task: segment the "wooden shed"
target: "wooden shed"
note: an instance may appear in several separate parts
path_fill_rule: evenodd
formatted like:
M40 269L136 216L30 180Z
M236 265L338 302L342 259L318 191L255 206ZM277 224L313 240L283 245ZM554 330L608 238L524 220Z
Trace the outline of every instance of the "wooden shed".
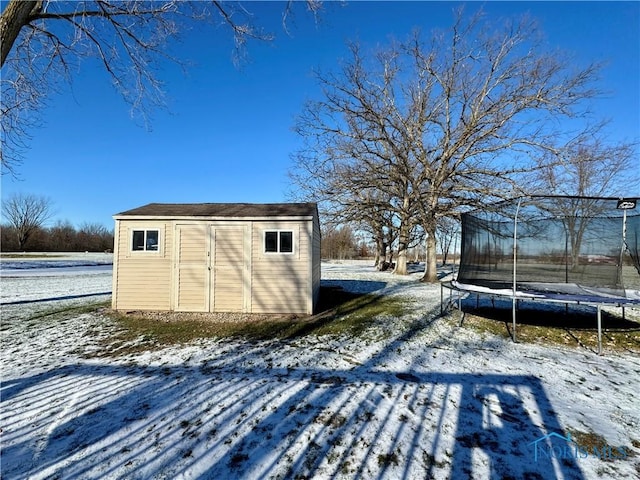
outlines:
M312 314L318 299L320 284L320 229L316 203L249 204L240 203L164 204L153 203L114 215L115 223L115 238L112 305L114 310L143 310L209 312L285 313Z

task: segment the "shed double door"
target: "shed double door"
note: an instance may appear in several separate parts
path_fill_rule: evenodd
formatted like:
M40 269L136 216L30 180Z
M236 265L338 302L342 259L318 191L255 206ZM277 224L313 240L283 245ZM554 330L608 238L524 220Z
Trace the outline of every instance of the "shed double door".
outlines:
M247 284L249 256L248 247L248 225L199 225L176 225L175 304L175 311L224 312L240 312L247 311L247 299L249 294Z

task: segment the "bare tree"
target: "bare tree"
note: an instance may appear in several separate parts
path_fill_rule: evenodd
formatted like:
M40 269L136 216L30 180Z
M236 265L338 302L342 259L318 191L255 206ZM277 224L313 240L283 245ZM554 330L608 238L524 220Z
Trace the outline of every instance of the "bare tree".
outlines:
M375 265L380 268L385 261L391 261L386 257L397 237L397 228L398 221L393 211L393 196L388 192L372 186L367 172L342 162L335 162L330 158L316 156L313 147L307 156L305 151L300 151L292 155L293 166L288 174L296 190L290 194L294 200L318 201L324 224L336 227L344 223L351 223L372 235L376 247Z
M548 154L532 177L530 182L534 193L558 195L567 197L555 199L552 203L543 203L541 207L561 219L568 237L568 247L571 253L571 266L573 270L578 268L583 238L588 226L595 218L608 213L603 210L606 204L598 200L598 197L622 196L635 191L640 183L640 174L637 157L637 144L630 142L607 143L602 134L603 125L598 125L572 140L554 154Z
M590 197L622 196L626 193L635 191L640 183L640 171L638 167L637 150L638 144L631 142L608 143L602 134L603 124L573 139L554 152L549 152L531 178L534 193Z
M406 274L407 251L409 247L411 230L415 225L416 206L410 176L414 171L414 160L410 156L410 146L403 142L396 131L402 113L395 101L398 88L394 83L399 73L395 52L384 52L378 57L379 63L367 69L358 45L351 44L353 60L344 65L340 76L316 73L325 94L325 100L309 102L297 122L296 131L305 138L306 145L295 157L295 169L303 174L299 184L330 186L338 205L349 208L356 215L366 216L370 207L386 209L393 219L398 241L398 250L395 273ZM316 180L309 184L304 177L305 172Z
M442 217L438 219L437 232L437 238L439 246L443 256L442 263L444 266L447 262L448 256L452 246L455 242L456 238L460 231L460 220L449 217ZM454 257L455 255L455 246L454 248ZM455 262L455 256L454 258L454 264Z
M113 234L103 224L86 222L80 225L77 235L78 246L80 250L89 251L104 251L113 249Z
M77 64L84 58L94 57L101 63L116 89L131 106L132 115L146 123L152 108L163 104L163 88L157 73L162 60L178 61L167 54L167 44L187 28L194 21L203 21L228 29L233 36L239 56L248 39L271 40L273 36L255 24L250 13L238 2L213 1L209 2L170 0L145 1L137 0L120 1L103 0L68 2L53 2L38 0L11 0L3 3L4 8L0 17L0 41L2 76L1 82L2 96L0 130L2 145L0 158L3 171L13 172L28 145L30 132L40 121L39 114L49 94L59 88L60 82L69 81ZM321 9L320 0L306 0L306 8L315 14ZM283 26L292 12L294 2L289 1L283 9Z
M54 251L61 251L68 252L73 251L76 247L75 243L77 235L76 231L72 224L68 220L64 221L58 220L55 225L49 228L49 241L50 245L49 250Z
M337 228L331 226L323 231L322 236L322 253L325 258L343 260L353 258L356 254L358 245L357 240L351 227L347 223Z
M18 243L18 249L23 250L30 237L44 225L54 214L52 201L46 197L28 194L15 194L2 201L3 223L7 222L15 229Z
M451 30L434 34L426 44L417 32L405 43L396 43L370 56L364 55L357 45L352 46L352 57L337 74L317 74L318 80L323 89L324 99L307 103L296 128L306 141L302 160L312 158L333 166L325 172L341 175L344 181L357 178L362 190L364 181L369 188L385 192L392 196L391 206L399 218L399 252L397 273L406 273L402 252L407 247L411 226L419 222L426 234L427 258L424 281L437 281L436 238L438 219L456 214L463 206L477 206L491 196L505 196L518 189L514 175L534 168L539 149L553 149L559 132L553 130L561 117L572 117L582 112L583 101L598 94L592 86L598 71L597 64L576 69L560 52L548 52L540 42L535 22L526 17L499 24L484 22L482 13L469 16L459 9Z

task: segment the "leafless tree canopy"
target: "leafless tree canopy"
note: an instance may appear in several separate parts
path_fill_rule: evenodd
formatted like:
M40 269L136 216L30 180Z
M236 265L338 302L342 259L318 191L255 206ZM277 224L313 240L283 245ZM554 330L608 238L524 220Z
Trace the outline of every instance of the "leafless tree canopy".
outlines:
M342 260L354 258L360 253L358 250L359 245L352 229L347 225L343 225L338 227L329 226L324 228L322 234L322 252L323 258L336 259Z
M49 95L57 89L61 82L69 81L78 63L86 57L96 58L108 74L115 88L131 106L132 115L145 122L153 108L163 104L163 86L157 74L159 62L168 59L167 45L195 21L208 22L213 26L228 29L233 36L239 56L248 39L271 40L274 36L254 24L250 13L239 2L162 0L150 1L131 0L125 1L98 0L90 1L72 1L12 0L5 2L0 21L2 79L1 132L2 147L0 157L3 172L13 172L29 142L31 130L40 123L39 113ZM305 7L316 15L322 6L320 0L307 0ZM294 2L288 1L283 12L283 26L291 13Z
M569 197L557 199L552 205L547 204L542 207L561 219L568 234L572 255L572 268L577 268L584 234L592 221L596 218L607 214L606 207L597 197L623 196L627 193L636 191L640 182L636 144L629 142L608 143L603 136L602 131L603 124L589 129L554 152L548 152L539 168L530 177L530 184L534 193L547 194L551 192Z
M554 193L560 195L571 195L589 197L617 196L636 190L640 183L640 171L638 167L637 144L627 141L612 143L608 142L602 133L603 125L599 125L581 134L553 152L548 152L540 167L530 179L540 194Z
M377 207L392 214L399 239L397 273L406 273L406 253L412 228L419 223L427 237L427 267L424 280L436 281L436 231L438 218L453 215L464 206L477 205L489 196L504 196L518 190L514 175L530 170L541 150L555 150L560 119L579 116L584 101L598 93L593 86L598 72L597 64L575 69L561 52L550 52L540 43L536 23L528 17L496 23L486 22L482 13L470 16L459 10L451 29L445 32L435 32L427 42L420 33L369 55L356 44L351 46L351 59L337 72L317 72L317 79L323 90L322 99L307 103L295 127L305 141L305 147L296 154L293 179L317 198L336 204L338 209L359 209L364 216L371 209L367 199L384 199Z
M2 207L3 223L9 223L15 230L17 237L18 249L23 250L25 245L33 233L43 226L54 214L52 207L53 205L52 201L46 197L27 194L15 194L10 196L2 201Z

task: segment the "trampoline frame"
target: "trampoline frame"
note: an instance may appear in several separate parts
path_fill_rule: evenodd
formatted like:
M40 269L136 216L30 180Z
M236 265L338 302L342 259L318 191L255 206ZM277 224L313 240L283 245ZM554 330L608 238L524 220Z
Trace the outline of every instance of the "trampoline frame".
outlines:
M441 290L441 314L443 314L448 307L456 304L453 298L453 291L458 292L457 303L457 307L462 313L460 321L460 325L462 325L465 315L461 305L462 297L461 293L474 294L478 297L481 296L487 296L491 298L503 298L512 300L512 333L511 337L513 342L517 343L516 331L517 319L518 302L523 301L537 302L553 304L576 305L583 305L592 307L596 307L598 350L599 355L603 355L602 342L602 308L606 306L613 307L617 307L622 309L622 318L626 320L625 311L626 308L640 308L640 300L608 297L602 297L600 301L596 300L587 300L574 298L570 295L560 298L551 298L540 295L531 294L520 291L516 291L515 296L511 293L501 293L497 291L482 291L471 288L465 288L464 284L460 284L454 281L440 282ZM444 289L447 288L451 293L445 301Z

